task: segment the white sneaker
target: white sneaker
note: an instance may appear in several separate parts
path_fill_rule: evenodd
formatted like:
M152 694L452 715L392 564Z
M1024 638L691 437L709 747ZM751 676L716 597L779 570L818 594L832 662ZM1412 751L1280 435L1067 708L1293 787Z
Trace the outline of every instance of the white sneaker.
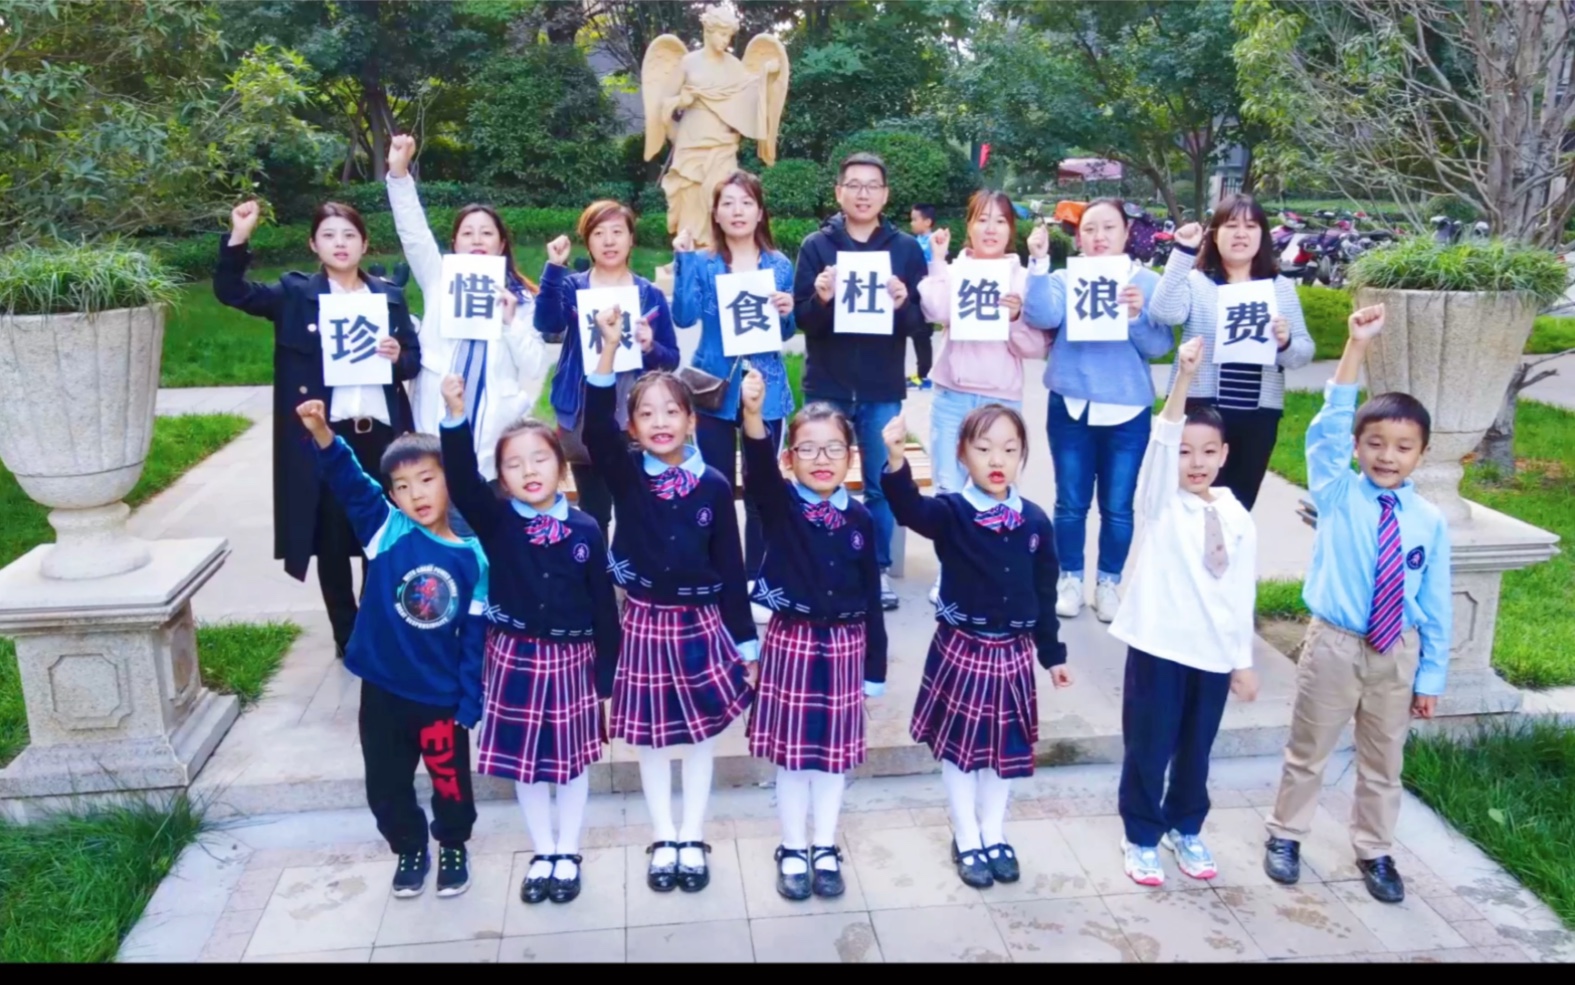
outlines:
M1194 879L1207 880L1215 878L1217 874L1217 868L1211 853L1198 835L1182 835L1177 831L1173 830L1162 837L1161 844L1174 853L1178 866L1184 874Z
M1058 581L1057 588L1056 614L1062 618L1075 618L1079 613L1084 603L1084 591L1082 578L1064 573Z
M772 613L770 609L752 602L751 607L753 622L758 625L768 625L771 619ZM750 581L747 587L748 593L752 596L755 586L755 582Z
M939 607L940 601L939 595L940 579L938 575L937 578L929 591L928 600L932 606Z
M1157 847L1141 847L1130 844L1124 837L1121 842L1125 874L1137 884L1152 887L1163 886L1164 874Z
M1095 604L1095 609L1098 620L1105 623L1110 623L1115 619L1120 605L1120 599L1115 582L1100 580L1096 583Z

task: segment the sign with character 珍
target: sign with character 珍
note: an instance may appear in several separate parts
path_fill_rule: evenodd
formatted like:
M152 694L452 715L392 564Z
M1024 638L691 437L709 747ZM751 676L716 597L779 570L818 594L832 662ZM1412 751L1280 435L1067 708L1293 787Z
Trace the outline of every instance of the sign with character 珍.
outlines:
M379 293L320 294L318 301L318 328L321 339L324 384L329 387L362 386L381 386L393 383L393 362L376 354L379 343L390 335L387 296Z

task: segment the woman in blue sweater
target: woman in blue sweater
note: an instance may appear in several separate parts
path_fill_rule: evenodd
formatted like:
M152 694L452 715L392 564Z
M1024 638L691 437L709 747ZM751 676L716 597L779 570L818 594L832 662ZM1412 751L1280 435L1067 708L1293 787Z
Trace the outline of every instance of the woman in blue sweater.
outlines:
M1134 502L1140 467L1149 440L1151 412L1155 394L1148 362L1170 351L1175 341L1172 329L1147 318L1145 308L1159 281L1157 274L1135 262L1119 300L1128 308L1128 338L1121 341L1071 341L1060 330L1065 323L1068 300L1065 271L1049 272L1048 237L1040 228L1030 240L1031 264L1023 315L1029 325L1054 333L1044 380L1050 392L1047 428L1056 481L1055 531L1061 574L1057 590L1057 616L1074 618L1084 605L1086 521L1096 484L1101 521L1095 594L1095 613L1103 623L1114 620L1119 604L1117 588L1134 536ZM1123 201L1108 198L1094 201L1082 212L1077 239L1083 256L1121 256L1126 249L1129 227Z
M693 230L682 229L673 244L676 264L673 315L677 324L688 327L698 323L702 334L693 361L694 368L723 380L725 388L716 407L698 406L696 441L705 463L732 480L737 474L740 392L744 360L724 356L722 323L715 278L722 274L761 270L772 271L776 288L768 302L779 314L782 341L790 339L796 331L793 315L793 263L776 248L769 227L769 216L759 179L746 171L736 171L714 189L710 251L693 250ZM793 397L780 354L772 353L750 356L748 361L765 379L766 393L762 413L774 448L780 442L782 423L794 410ZM745 570L751 579L759 569L765 548L758 505L746 484L744 546ZM770 616L768 610L758 609L756 616Z

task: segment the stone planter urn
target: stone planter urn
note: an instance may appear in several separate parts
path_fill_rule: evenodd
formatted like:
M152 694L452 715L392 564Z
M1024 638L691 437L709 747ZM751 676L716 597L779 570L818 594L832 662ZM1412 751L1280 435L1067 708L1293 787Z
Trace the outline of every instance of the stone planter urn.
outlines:
M0 457L30 499L52 508L49 520L57 535L56 545L41 559L42 574L52 579L79 580L124 574L147 565L152 558L147 544L131 537L125 527L130 510L121 500L132 490L142 473L152 433L164 330L163 308L143 307L86 315L0 316Z

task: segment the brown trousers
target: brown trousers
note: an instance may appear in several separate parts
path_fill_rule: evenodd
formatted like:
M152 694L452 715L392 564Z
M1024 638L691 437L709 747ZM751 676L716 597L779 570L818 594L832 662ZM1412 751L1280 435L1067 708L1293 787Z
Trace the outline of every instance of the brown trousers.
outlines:
M1368 861L1391 853L1391 845L1402 797L1403 748L1409 731L1414 680L1421 652L1417 632L1408 629L1387 655L1376 652L1365 638L1314 618L1309 626L1298 668L1298 684L1291 728L1278 795L1267 825L1272 836L1301 842L1310 831L1326 764L1344 726L1354 718L1357 778L1350 838L1357 858Z

